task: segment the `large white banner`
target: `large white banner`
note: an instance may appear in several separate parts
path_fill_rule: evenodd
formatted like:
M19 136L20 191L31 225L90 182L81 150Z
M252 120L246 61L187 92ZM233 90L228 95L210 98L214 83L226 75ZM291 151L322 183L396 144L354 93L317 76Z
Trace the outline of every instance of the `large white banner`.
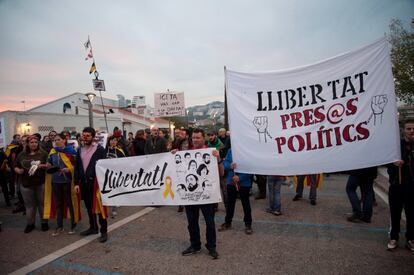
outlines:
M273 175L287 175L342 171L386 164L400 159L399 134L395 93L388 46L384 38L374 43L355 51L349 52L313 65L282 71L259 73L244 73L227 70L225 74L229 113L233 158L239 172Z
M154 102L155 116L160 117L182 116L186 116L184 97L184 93L182 92L177 93L173 92L169 92L165 93L154 93Z
M99 160L96 167L96 172L104 205L186 205L216 203L221 201L220 184L219 179L217 159L212 154L213 149L205 149L184 151L180 151L175 154L167 153L133 157Z

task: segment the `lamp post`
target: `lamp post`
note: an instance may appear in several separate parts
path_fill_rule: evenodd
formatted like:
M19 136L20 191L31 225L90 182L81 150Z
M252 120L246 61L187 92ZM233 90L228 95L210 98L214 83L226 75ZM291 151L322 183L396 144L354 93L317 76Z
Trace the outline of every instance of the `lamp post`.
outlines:
M88 99L88 103L89 119L89 126L92 128L94 128L93 123L93 116L92 107L92 103L96 96L96 94L90 92L85 94L85 95Z

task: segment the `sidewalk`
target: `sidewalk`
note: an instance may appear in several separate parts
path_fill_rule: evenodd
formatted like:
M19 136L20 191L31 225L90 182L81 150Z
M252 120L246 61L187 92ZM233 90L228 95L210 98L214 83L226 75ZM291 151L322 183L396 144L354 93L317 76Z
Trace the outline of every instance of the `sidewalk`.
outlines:
M211 260L204 246L200 254L184 257L180 254L189 244L185 213L177 213L177 207L160 207L143 216L128 223L110 233L108 242L103 244L95 240L55 260L36 270L31 274L228 274L388 274L411 274L414 269L414 254L402 247L391 253L385 249L388 239L389 215L388 206L378 198L378 206L374 208L372 223L353 224L346 221L346 215L352 211L345 191L346 175L330 175L318 192L317 206L312 206L306 198L309 191L305 189L304 199L293 203L294 190L286 187L282 187L282 216L274 216L264 211L267 205L266 200L255 200L251 198L254 234L245 235L241 203L238 200L232 230L217 233L217 249L220 255L219 260ZM9 214L10 210L0 207L0 214L4 231L0 233L0 273L5 274L11 272L72 243L80 239L78 235L53 238L50 231L46 233L38 230L30 234L21 233L24 227L24 216ZM121 207L119 220L136 212L139 208ZM216 217L216 228L224 221L225 212L222 203ZM201 214L200 220L201 238L205 243L204 222Z

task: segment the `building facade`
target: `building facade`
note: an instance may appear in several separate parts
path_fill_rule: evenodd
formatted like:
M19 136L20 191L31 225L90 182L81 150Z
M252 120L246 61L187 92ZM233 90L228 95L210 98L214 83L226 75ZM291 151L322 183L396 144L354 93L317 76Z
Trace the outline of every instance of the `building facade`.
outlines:
M58 132L65 130L72 132L81 132L84 127L89 126L89 111L88 98L83 93L74 93L25 111L8 111L0 112L0 119L4 118L5 142L10 143L14 134L29 134L38 133L43 136L54 130ZM138 112L130 107L119 107L119 101L102 97L104 109L102 108L101 97L96 97L92 104L93 127L98 131L112 132L115 126L122 130L125 134L129 132L135 133L137 130L149 128L155 125L166 129L170 128L169 122L163 119L157 118L147 115L139 115ZM106 116L106 124L105 121L104 111Z

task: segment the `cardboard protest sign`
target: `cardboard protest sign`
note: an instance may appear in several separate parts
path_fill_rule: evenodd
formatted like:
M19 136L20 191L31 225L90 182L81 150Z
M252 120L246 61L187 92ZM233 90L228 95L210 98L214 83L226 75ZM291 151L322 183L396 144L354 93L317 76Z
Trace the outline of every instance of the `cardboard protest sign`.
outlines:
M182 116L186 116L184 97L184 92L177 93L171 92L166 93L155 93L154 96L155 116L160 117Z

